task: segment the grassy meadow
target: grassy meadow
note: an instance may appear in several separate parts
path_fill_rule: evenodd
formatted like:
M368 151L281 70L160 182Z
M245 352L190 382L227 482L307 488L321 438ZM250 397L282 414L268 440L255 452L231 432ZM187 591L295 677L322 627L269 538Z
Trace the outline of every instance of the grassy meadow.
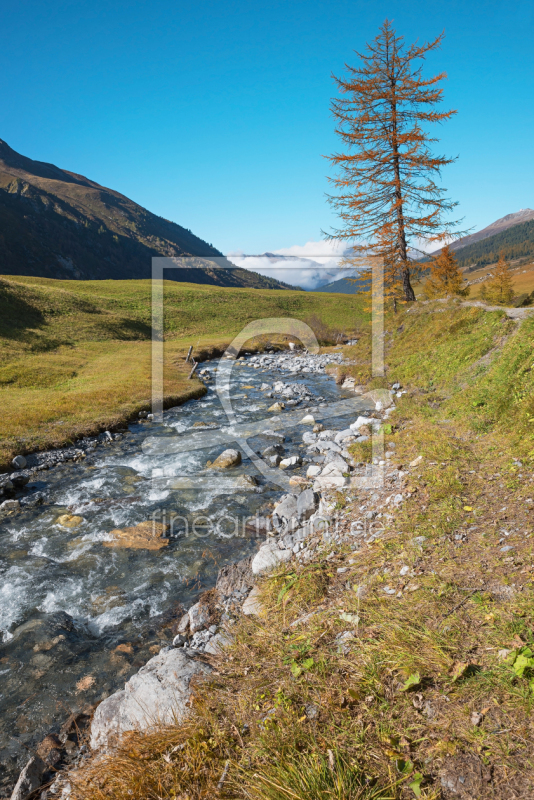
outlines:
M13 455L73 442L77 437L120 425L149 405L151 394L151 281L58 281L49 279L9 277L0 280L0 400L3 410L0 419L0 465L5 467ZM167 406L198 396L205 390L199 379L188 380L189 369L183 360L191 344L198 359L223 350L247 323L263 317L289 317L307 321L314 327L320 340L324 332L357 330L368 319L361 298L307 292L224 288L168 281L164 282L164 393Z

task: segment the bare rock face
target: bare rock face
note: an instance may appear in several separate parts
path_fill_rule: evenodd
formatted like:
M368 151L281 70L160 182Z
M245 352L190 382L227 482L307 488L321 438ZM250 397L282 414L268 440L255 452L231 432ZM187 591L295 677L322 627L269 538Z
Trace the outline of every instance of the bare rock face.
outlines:
M21 773L11 796L11 800L25 800L26 797L40 787L43 774L46 768L45 762L38 756L34 756L29 761Z
M157 725L167 725L179 723L186 717L189 711L186 705L191 695L190 683L194 676L210 673L210 666L196 660L183 649L171 649L155 656L126 683L125 688L111 695L97 707L91 726L91 747L95 750L104 748L108 750L116 744L121 735L128 731L147 731Z
M231 448L224 451L220 454L210 466L212 468L218 468L227 469L241 464L241 455L240 451Z
M224 597L229 597L235 591L244 592L251 588L254 582L251 567L252 557L248 557L236 563L226 565L219 570L216 586L217 592Z
M292 555L292 550L281 550L276 543L269 543L262 546L252 560L252 571L254 575L258 575L267 573L273 570L280 564L290 559Z
M109 547L139 549L158 550L169 545L169 539L163 538L168 526L150 520L134 526L128 527L121 529L114 529L110 533L114 538L110 541L103 542L104 546Z

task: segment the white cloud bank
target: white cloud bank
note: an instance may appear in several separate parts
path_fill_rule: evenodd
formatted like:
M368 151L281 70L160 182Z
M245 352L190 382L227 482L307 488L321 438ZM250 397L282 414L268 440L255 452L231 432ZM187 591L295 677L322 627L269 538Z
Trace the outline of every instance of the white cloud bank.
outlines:
M339 264L346 251L350 249L350 245L346 242L338 240L330 241L310 241L303 245L295 245L259 255L247 255L241 252L228 253L227 258L237 266L252 270L261 274L307 290L313 290L339 279L353 274L354 270L340 269Z

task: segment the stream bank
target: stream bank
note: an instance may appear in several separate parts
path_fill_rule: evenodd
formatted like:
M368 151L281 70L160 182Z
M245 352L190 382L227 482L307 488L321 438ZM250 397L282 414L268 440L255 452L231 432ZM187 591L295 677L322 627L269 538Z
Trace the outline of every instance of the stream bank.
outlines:
M206 461L221 454L221 446L159 459L145 456L139 449L146 435L179 438L196 429L220 427L223 412L212 387L215 365L206 368L208 389L205 399L165 412L163 424L139 420L124 436L102 442L80 462L60 464L35 475L44 484L37 489L45 494L42 505L21 510L4 521L2 540L3 620L4 640L2 658L9 692L0 699L3 704L2 759L5 767L4 794L26 759L26 747L34 748L44 734L64 736L60 725L69 714L87 714L179 636L179 625L184 609L215 585L221 565L252 556L267 532L259 521L254 529L243 527L244 535L227 539L221 526L198 538L183 530L159 551L108 548L111 531L142 523L158 509L177 513L187 522L200 512L218 524L230 512L237 517L276 521L272 506L280 499L280 491L266 483L246 456L235 470L237 478L254 478L229 493L223 479L210 479L211 486L200 490L154 491L151 479L155 468L171 480L206 473ZM323 361L341 360L341 354L303 363L300 355L247 357L237 363L232 391L234 406L243 423L264 418L274 400L320 419L334 403L355 395L339 389L325 373ZM311 431L308 422L273 436L273 431L250 439L259 454L274 448L271 458L299 456L291 468L292 479L306 486L309 467L326 466L342 451L334 440L323 436L309 453L301 437ZM217 632L210 630L214 623L187 635L203 634L191 643L200 653ZM65 528L57 521L63 516L82 518L75 528ZM354 409L339 420L342 431L355 421ZM241 596L225 598L231 604L246 599L241 586ZM361 408L369 407L369 402L361 401Z

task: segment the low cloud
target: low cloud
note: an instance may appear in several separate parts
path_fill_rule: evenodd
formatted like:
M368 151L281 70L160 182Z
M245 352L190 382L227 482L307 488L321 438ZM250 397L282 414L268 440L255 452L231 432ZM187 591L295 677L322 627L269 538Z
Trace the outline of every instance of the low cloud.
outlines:
M311 241L303 245L295 245L256 255L248 255L241 252L228 253L227 258L237 266L257 272L261 274L307 290L313 290L339 279L354 274L354 270L339 267L340 262L345 254L351 249L351 245L344 241Z

